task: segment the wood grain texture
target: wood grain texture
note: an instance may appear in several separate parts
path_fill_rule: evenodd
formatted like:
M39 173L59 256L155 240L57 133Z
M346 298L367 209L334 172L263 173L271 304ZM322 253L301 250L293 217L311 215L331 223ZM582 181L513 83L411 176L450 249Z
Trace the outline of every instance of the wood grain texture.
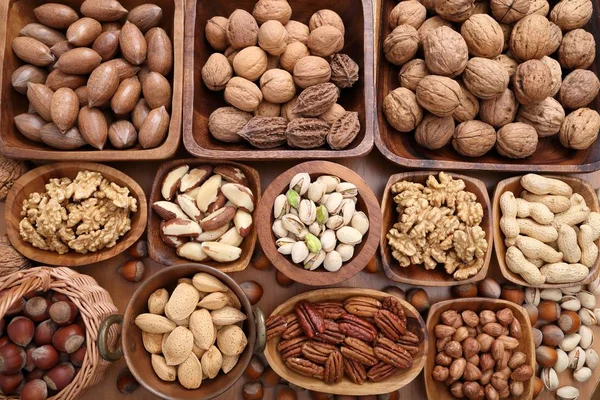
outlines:
M391 376L380 382L366 382L361 385L355 384L345 377L340 383L329 385L318 379L306 377L288 369L277 350L280 338L273 339L268 342L265 351L265 357L273 370L284 379L300 387L325 393L344 395L372 395L389 393L404 387L417 377L425 365L428 349L432 347L429 342L429 336L423 320L416 309L406 301L400 300L405 310L408 319L407 323L421 331L423 335L419 335L422 340L419 346L421 352L414 358L412 368L399 370ZM327 289L310 291L296 296L288 300L276 308L271 315L286 315L294 311L295 304L304 300L312 303L321 302L340 302L352 296L366 296L382 300L390 295L379 291L369 289L349 288L347 289Z
M195 159L182 159L170 161L165 163L160 166L154 180L149 200L149 213L147 231L148 244L150 257L157 262L165 265L190 264L190 260L185 259L178 256L175 249L166 245L162 240L160 236L160 224L162 220L152 209L151 205L158 201L163 200L161 193L161 185L167 173L177 166L184 164L189 165L191 169L200 165L204 165L208 164L213 166L227 164L235 166L241 169L248 179L248 185L255 197L255 208L261 199L261 189L260 176L256 170L245 165L233 162L224 162ZM221 263L210 260L204 261L203 264L216 268L222 272L234 272L243 270L247 267L253 254L257 238L257 227L256 219L257 213L256 210L253 214L254 221L251 232L243 241L241 245L242 253L239 259L228 263Z
M507 280L522 286L533 286L528 283L518 274L513 273L506 265L505 258L507 248L504 241L505 237L500 227L499 223L500 219L502 215L499 203L503 193L510 191L514 193L516 197L520 197L523 188L520 182L521 176L517 176L500 181L497 185L494 193L493 202L493 219L498 222L494 227L494 240L495 254L502 273ZM574 193L578 193L582 195L591 211L600 212L600 207L597 194L591 185L583 179L569 176L555 176L543 175L546 177L558 179L567 183L572 188ZM537 285L538 288L551 288L576 286L589 283L597 276L600 260L600 256L589 270L587 277L582 281L565 284L558 284L546 283L541 285ZM600 247L600 238L595 242Z
M42 160L123 161L159 160L170 157L176 152L181 140L183 78L184 0L156 0L152 2L163 9L163 17L160 26L167 32L173 43L174 59L173 73L168 78L172 86L173 95L171 109L171 117L167 137L161 146L151 149L142 149L138 143L133 149L117 150L108 143L104 150L100 151L87 146L75 151L63 151L54 149L42 143L36 143L27 139L18 131L13 122L14 117L27 111L29 102L25 96L18 93L11 87L11 74L24 63L16 57L11 47L12 40L19 36L19 32L27 23L36 22L32 9L47 2L42 0L7 0L0 3L0 132L0 152L8 157L21 159ZM144 0L121 0L121 4L129 10L141 4L148 3ZM60 3L69 5L78 11L84 0L65 0Z
M286 171L274 180L265 192L257 210L256 218L258 230L258 236L263 252L275 267L287 276L297 282L316 286L337 284L352 277L364 268L376 253L381 226L381 212L376 197L363 179L353 171L338 164L324 161L313 161L300 164ZM369 229L361 243L355 246L354 258L347 262L336 272L330 272L321 267L313 271L306 270L300 265L294 264L289 257L278 252L275 244L276 238L271 228L274 221L273 211L273 204L276 197L288 190L290 181L296 174L301 172L308 173L313 181L320 175L335 175L343 181L353 183L358 189L356 210L365 212L369 220Z
M388 93L400 86L398 76L400 68L386 61L382 51L383 41L392 30L388 23L390 12L398 2L394 0L378 0L381 6L375 14L379 16L377 50L376 64L377 78L377 112L378 122L375 138L376 145L385 157L397 164L405 167L427 169L513 171L550 172L573 173L594 171L600 169L600 141L596 141L589 149L579 151L563 147L560 143L557 135L541 139L534 154L526 159L515 160L500 156L494 149L482 157L474 158L464 157L457 153L450 144L438 150L429 150L417 144L414 138L414 132L404 133L398 132L388 123L381 106ZM595 38L600 38L600 29L598 9L598 2L594 0L594 14L591 21L585 29L591 32ZM600 65L596 61L590 69L597 75L600 70ZM600 107L600 99L596 98L589 107L593 109ZM416 57L423 58L422 51Z
M484 264L480 271L474 276L468 279L460 281L454 279L451 275L447 274L441 265L432 270L426 270L423 265L411 265L405 268L400 266L397 260L392 257L392 251L385 236L397 221L398 215L391 191L393 184L400 181L408 181L426 184L427 178L431 175L438 176L436 172L420 172L411 172L392 175L389 179L383 193L382 206L382 230L380 240L380 253L384 270L387 277L395 281L406 283L417 286L451 286L475 282L482 280L486 277L492 253L493 231L492 209L487 190L484 183L478 179L463 175L451 174L454 179L461 179L465 182L466 190L475 194L478 202L482 204L484 213L481 225L486 234L488 248L484 257Z
M218 108L226 105L222 92L211 92L202 82L201 69L208 58L214 51L205 39L204 30L207 20L215 16L227 17L236 9L244 9L251 12L256 1L252 0L218 1L200 0L187 2L186 10L185 47L185 80L186 84L184 89L183 134L185 147L194 156L210 158L224 158L240 160L299 159L328 159L357 157L365 155L372 149L374 140L373 136L375 112L373 68L373 8L371 0L309 0L290 2L293 9L292 19L308 24L311 15L320 9L327 8L338 12L346 25L345 46L342 52L352 57L360 66L360 78L353 88L343 90L339 102L347 111L358 111L361 129L356 139L345 150L332 150L327 148L306 150L294 149L288 146L272 149L257 149L246 143L233 144L221 142L213 138L208 129L208 120L211 113Z
M4 214L8 237L12 245L23 255L42 264L75 267L90 264L109 259L123 252L143 235L147 219L147 205L145 193L136 181L120 171L105 165L85 162L71 163L65 162L51 164L39 167L28 172L15 182L7 197L6 206L10 212ZM31 244L22 240L19 233L19 223L22 218L20 214L23 202L32 192L45 192L45 187L49 179L67 177L73 180L79 172L86 170L100 172L106 179L130 190L131 195L138 201L138 211L130 214L131 222L131 228L124 236L119 239L114 247L100 250L96 252L83 254L72 251L62 255L55 252L38 249Z
M525 310L520 306L508 301L483 298L467 298L465 299L454 299L437 303L433 305L429 312L427 320L427 330L432 341L435 341L435 335L434 330L436 325L440 323L440 317L443 312L449 310L454 310L460 312L467 310L475 311L477 313L483 310L491 310L495 312L505 308L509 308L522 326L522 334L519 347L514 351L521 351L527 356L527 360L526 364L531 366L534 372L536 370L535 353L530 322ZM430 399L446 399L453 398L448 386L442 382L435 381L432 376L432 372L435 365L435 358L437 353L436 346L432 343L429 347L425 369L425 382L427 397ZM532 378L528 381L524 382L524 393L520 396L513 399L515 400L528 400L532 398L533 392Z

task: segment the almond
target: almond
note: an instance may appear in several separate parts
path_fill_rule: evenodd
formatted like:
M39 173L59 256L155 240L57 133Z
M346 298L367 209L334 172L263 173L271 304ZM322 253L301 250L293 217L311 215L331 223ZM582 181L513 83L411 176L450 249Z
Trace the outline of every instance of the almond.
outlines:
M51 52L49 47L37 40L29 37L18 37L12 40L12 48L16 55L22 60L30 64L37 66L47 66L51 64L55 61L55 57Z
M110 142L115 148L119 149L123 149L128 148L134 146L137 142L137 132L135 128L132 123L126 120L120 120L111 124L109 128L108 134L108 138Z
M169 81L162 75L152 71L143 81L142 86L143 95L150 108L154 109L162 107L169 108L171 103L171 87Z
M188 217L177 204L167 201L158 201L152 204L152 210L158 214L162 219L166 221L177 218L185 220L189 218Z
M22 94L27 94L27 83L29 82L33 83L44 84L48 75L48 74L44 69L31 65L23 65L14 71L11 78L11 82L14 89L18 92Z
M163 180L161 187L161 194L164 199L169 200L173 199L180 186L181 180L184 175L189 171L189 167L187 164L183 164L172 169L168 172Z
M103 62L113 59L116 55L119 49L119 32L107 31L102 33L97 37L93 43L92 48L95 51L101 56Z
M102 26L97 20L90 18L84 17L71 24L69 27L66 34L67 40L72 44L78 47L90 46L94 41L102 32Z
M144 121L150 112L151 111L146 102L143 98L139 99L133 110L131 114L132 121L136 129L139 131Z
M49 123L42 128L40 132L40 139L46 144L54 148L61 150L73 150L81 147L87 144L81 135L77 127L73 127L63 134L54 123Z
M217 345L222 354L229 356L238 355L242 353L247 345L248 344L246 336L242 329L235 325L230 325L224 327L218 331L217 338Z
M78 120L78 126L81 134L85 141L93 147L102 150L106 142L108 134L108 127L106 119L103 113L97 108L92 108L85 106L80 109Z
M156 147L162 143L166 136L169 126L170 118L164 106L153 110L152 110L145 119L138 133L138 139L141 146L146 149Z
M214 292L206 296L198 303L198 307L203 308L210 310L217 310L229 304L229 300L228 296L221 292Z
M75 46L70 43L66 40L59 42L52 46L50 49L52 53L55 57L56 59L60 58L60 56L68 51L76 48Z
M247 319L246 315L238 309L228 306L218 309L211 312L211 317L214 324L218 326L231 325L238 323Z
M194 275L192 281L194 286L198 291L210 293L215 292L226 292L229 288L224 284L217 278L207 273L198 273Z
M204 353L201 359L202 371L203 375L211 379L215 378L218 374L221 368L223 361L222 355L216 346L213 345Z
M179 382L184 388L192 390L200 387L203 377L203 372L201 364L197 356L193 353L191 353L186 360L177 367L177 377Z
M158 334L150 333L142 331L142 342L144 347L149 353L154 354L162 354L162 342L163 334Z
M140 70L140 67L134 65L130 63L126 60L122 58L119 58L108 61L108 63L114 64L117 68L120 80L122 80L136 76Z
M147 52L147 43L142 33L138 27L130 22L128 20L122 28L120 38L120 45L123 56L126 60L135 65L140 65L146 60Z
M209 257L215 261L220 262L231 262L237 260L241 255L241 249L238 247L230 245L225 243L212 241L206 241L202 243L202 248ZM227 230L229 225L223 225Z
M211 315L209 311L205 309L200 309L192 313L190 317L189 326L194 338L194 342L200 349L207 350L214 344L216 337Z
M139 28L141 32L145 32L152 28L156 26L160 23L163 13L162 8L154 4L148 4L143 4L132 9L129 13L127 19L130 22L134 24Z
M59 88L53 95L51 103L51 114L52 120L62 133L64 133L73 126L77 120L79 111L79 104L78 97L72 89L66 88Z
M30 106L45 120L49 122L52 121L51 112L51 104L54 93L51 89L44 85L35 83L28 83L27 97L30 103Z
M228 224L233 218L236 212L236 207L223 207L212 213L208 215L200 221L200 225L203 230L207 231L214 230L224 225Z
M55 91L61 88L68 88L74 90L82 86L86 85L87 77L83 75L79 75L67 74L58 69L56 69L48 74L45 84L47 86L52 90Z
M180 257L182 257L190 260L199 262L207 260L209 258L206 254L202 249L202 244L198 242L187 242L177 247L176 254ZM169 244L165 242L167 245Z
M89 74L101 64L101 56L93 50L85 47L81 47L65 52L59 59L56 65L56 68L67 74Z
M151 364L155 372L160 379L164 381L171 382L175 381L177 374L177 367L167 365L165 358L160 355L152 354L151 357Z
M171 72L173 65L173 53L172 42L164 29L157 27L151 29L146 35L148 46L147 64L150 70L166 76Z
M66 29L73 23L77 21L79 17L76 11L70 7L66 5L54 3L48 3L40 5L32 11L39 22L47 26L57 29Z
M186 192L197 187L201 185L211 176L212 170L212 166L208 165L201 165L191 170L181 178L180 192Z
M135 319L135 323L142 331L150 333L163 333L172 332L176 328L176 324L165 317L159 315L148 313L138 315Z
M19 33L22 36L33 38L39 41L49 47L51 47L60 42L66 40L65 35L58 31L41 24L37 23L31 23L24 26Z
M35 142L42 142L40 135L41 129L48 123L42 118L36 114L23 113L18 115L14 118L14 123L17 128L26 138Z
M82 86L75 89L76 96L77 95L78 96L79 104L80 107L86 106L88 103L88 91L87 86Z
M185 283L179 283L171 295L165 308L165 312L168 312L171 317L179 320L188 318L195 309L200 297L198 290L193 285Z
M136 76L122 80L113 96L111 100L111 109L118 115L123 115L131 113L134 109L139 101L141 90L141 85L138 78Z
M81 5L80 11L84 16L89 17L101 22L107 22L116 21L127 15L128 11L116 0L85 0Z
M88 103L89 107L96 107L105 105L112 97L119 86L119 78L117 68L112 64L105 64L107 63L101 65L92 72L87 82L88 92Z

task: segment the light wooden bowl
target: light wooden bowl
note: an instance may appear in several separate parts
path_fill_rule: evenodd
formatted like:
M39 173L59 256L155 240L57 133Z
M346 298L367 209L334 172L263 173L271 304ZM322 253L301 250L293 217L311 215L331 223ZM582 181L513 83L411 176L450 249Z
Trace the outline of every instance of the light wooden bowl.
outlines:
M476 194L478 202L482 204L484 213L481 227L485 231L488 244L488 248L484 257L484 264L480 271L474 276L468 279L460 281L447 274L441 264L433 270L426 270L423 265L411 265L405 268L401 267L396 259L392 258L392 251L385 236L397 221L397 213L391 189L394 183L405 180L425 184L429 175L438 175L437 171L420 171L392 175L387 182L384 192L381 206L383 215L382 231L380 238L380 252L383 266L386 276L392 280L417 286L452 286L481 281L486 277L492 253L493 235L493 225L490 201L486 187L482 181L468 176L456 174L449 174L456 179L462 179L466 185L466 190Z
M494 311L498 311L509 307L521 325L522 331L522 336L520 340L520 345L517 349L522 352L527 356L527 364L531 366L534 372L536 368L535 348L533 341L530 320L525 310L520 306L508 301L483 298L465 298L463 299L454 299L435 303L430 309L427 320L427 331L430 336L433 343L428 349L427 360L425 368L425 382L427 397L429 399L450 399L454 398L451 394L448 386L442 382L435 381L432 376L432 372L435 365L436 349L434 328L439 323L441 314L445 311L452 310L459 312L470 310L477 312L487 309ZM524 392L519 398L513 398L513 400L528 400L533 398L533 382L531 378L530 380L524 383Z
M212 92L204 85L201 75L201 69L211 54L215 52L205 38L205 27L208 20L215 16L223 16L227 18L236 9L243 9L251 13L257 0L241 0L223 1L201 0L186 2L185 39L185 77L183 117L183 136L186 149L194 156L217 159L252 160L293 159L328 159L357 157L365 155L372 149L374 144L375 102L373 73L374 69L373 52L374 35L373 22L373 5L371 0L307 0L289 2L293 10L292 19L308 24L311 15L321 9L331 9L340 15L346 27L345 46L341 52L350 55L360 68L359 80L351 89L343 89L339 102L346 110L358 111L361 129L357 137L345 150L332 150L325 146L317 149L294 149L286 145L272 149L258 149L245 142L235 144L220 142L211 135L208 129L208 122L210 114L219 107L227 106L222 92Z
M11 84L11 76L18 67L24 64L12 51L12 40L19 36L19 32L26 24L37 21L32 10L38 6L49 2L42 0L5 0L0 3L0 132L0 152L9 157L18 159L63 161L68 160L95 161L134 161L155 160L168 158L176 152L181 139L183 76L184 0L154 0L150 2L162 7L163 15L160 26L167 32L173 44L174 60L173 71L168 78L172 86L171 118L167 137L161 145L152 149L143 149L139 144L130 149L119 150L114 148L108 143L104 150L100 151L87 146L71 151L64 151L52 148L42 143L37 143L27 139L17 130L13 121L15 116L27 112L29 103L26 96L15 91ZM129 10L148 1L144 0L120 0L121 4ZM84 0L57 0L58 3L69 5L79 12L80 7Z
M493 218L496 222L494 228L494 241L496 258L503 276L508 280L522 286L533 287L518 274L513 273L506 265L505 258L507 248L504 241L505 237L499 225L500 218L502 217L499 203L501 195L507 191L512 191L518 198L523 190L520 182L521 176L516 176L500 181L497 185L494 193L493 204ZM558 179L566 183L572 187L574 193L578 193L582 195L591 211L600 212L600 207L598 197L592 186L584 180L579 178L568 176L557 176L543 175L546 177ZM590 282L594 279L598 272L600 261L600 256L589 270L589 273L585 279L578 282L563 284L546 283L533 286L541 289L546 288L552 288L576 286L586 284ZM600 238L595 242L600 247Z
M261 196L261 189L260 176L256 170L245 165L233 162L225 162L201 160L196 158L169 161L160 166L154 179L148 205L149 213L147 228L147 236L149 255L153 260L160 264L169 265L187 264L192 261L177 256L175 249L166 245L160 237L160 224L163 219L152 210L152 203L162 200L161 185L167 173L177 166L187 164L192 168L199 165L219 165L228 164L233 165L241 169L247 177L249 186L255 197L255 211L253 215L254 220L251 232L243 241L241 245L242 253L238 260L227 263L221 263L207 259L204 264L224 272L235 272L244 270L250 262L257 240L257 209Z
M260 244L265 255L278 270L294 281L313 286L323 286L337 284L350 278L362 270L371 260L376 253L381 227L381 210L374 194L362 177L353 171L341 165L325 161L312 161L299 164L281 174L267 188L259 205L256 215L256 219ZM322 175L335 175L343 181L353 183L358 189L357 204L356 209L365 213L368 217L370 226L368 231L360 244L356 245L353 258L347 262L336 272L330 272L321 267L313 271L306 270L300 265L293 263L290 256L283 255L277 251L276 238L272 230L272 225L274 221L273 206L276 197L287 192L291 180L296 174L301 172L310 174L312 180Z
M90 264L109 259L123 252L138 240L144 232L147 218L146 197L141 187L131 178L118 170L102 164L79 162L62 162L42 166L28 172L19 178L8 193L5 210L5 221L8 238L15 249L28 258L43 264L74 267ZM21 214L22 204L29 194L35 192L45 192L45 185L49 179L67 177L74 180L78 172L85 170L99 172L108 180L129 189L132 196L138 201L138 211L130 215L131 221L131 229L124 236L119 239L114 247L105 249L92 253L81 254L73 251L60 255L55 252L38 249L29 243L22 240L19 233L19 223L22 219Z
M405 310L408 319L407 323L423 333L419 336L422 340L419 345L420 353L415 357L411 368L398 371L393 375L380 382L366 382L361 385L355 384L345 377L339 384L329 385L318 379L306 377L288 369L277 350L280 338L268 340L264 354L271 368L283 379L298 386L314 391L339 395L363 396L389 393L398 390L412 382L420 373L424 366L428 352L433 347L429 345L429 336L423 320L417 310L406 301L399 299ZM341 301L353 296L368 296L381 300L391 295L376 290L355 288L332 288L315 290L300 294L288 300L275 309L271 315L286 315L293 311L296 304L301 301L316 302L326 302Z

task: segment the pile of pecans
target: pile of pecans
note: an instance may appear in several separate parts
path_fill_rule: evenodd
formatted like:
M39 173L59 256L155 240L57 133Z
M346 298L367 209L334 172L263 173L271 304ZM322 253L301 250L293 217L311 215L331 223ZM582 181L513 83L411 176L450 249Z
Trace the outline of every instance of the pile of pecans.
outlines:
M360 296L348 297L344 302L332 302L310 303L302 300L296 304L294 312L287 315L271 315L267 321L267 341L281 336L277 348L288 369L305 376L322 380L328 384L337 384L345 376L355 384L362 384L367 380L374 382L383 380L393 375L400 369L406 369L412 366L413 359L421 350L422 332L408 324L404 308L399 299L393 296L386 297L382 302L372 297Z
M450 387L450 391L455 398L481 399L503 399L521 396L524 392L526 382L532 378L534 373L526 354L518 350L522 336L521 324L508 307L495 312L487 309L477 313L471 310L465 310L460 313L454 310L447 310L440 315L440 323L435 326L434 330L437 352L432 376L435 381L443 382Z

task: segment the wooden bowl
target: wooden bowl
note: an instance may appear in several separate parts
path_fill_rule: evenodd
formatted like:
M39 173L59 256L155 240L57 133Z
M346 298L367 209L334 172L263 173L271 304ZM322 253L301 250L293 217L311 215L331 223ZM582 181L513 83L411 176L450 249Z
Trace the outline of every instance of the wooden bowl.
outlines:
M161 185L167 173L178 165L187 164L192 168L199 165L219 165L228 164L233 165L241 169L247 177L249 183L248 185L255 197L255 208L257 207L261 196L261 189L260 176L256 170L245 165L233 162L223 162L202 160L194 158L169 161L161 165L158 170L153 183L148 205L149 213L147 230L147 235L149 255L153 260L160 264L169 265L187 264L192 261L179 257L176 253L176 249L168 246L163 242L160 236L160 225L162 218L155 213L152 208L152 204L157 201L163 200L161 193ZM243 270L248 266L255 247L257 236L256 220L257 216L256 210L253 214L254 220L251 233L243 241L241 245L242 253L239 259L235 261L226 263L221 263L211 260L207 260L202 263L217 269L223 272L234 272Z
M387 94L400 86L398 76L400 68L388 62L383 53L383 41L392 30L389 26L389 14L398 1L392 0L381 0L380 26L379 39L377 47L378 55L377 99L378 105L378 131L375 136L376 146L386 158L399 165L416 169L465 170L517 171L538 172L591 172L600 169L600 141L598 140L588 149L579 151L565 148L561 145L557 135L540 140L536 152L526 159L516 160L500 156L494 149L482 157L474 158L462 156L449 144L438 150L429 150L417 144L414 138L414 132L402 133L394 129L388 122L382 110L383 102ZM593 18L585 28L598 39L600 35L599 17L596 12ZM588 107L597 110L600 106L600 98L596 98ZM594 63L591 69L597 76L600 72L600 63ZM423 58L422 53L416 57Z
M510 309L521 325L522 332L521 343L517 350L523 352L527 357L527 365L530 365L535 372L536 366L535 347L533 341L530 321L528 316L524 309L520 306L508 301L483 298L465 298L463 299L454 299L435 303L430 309L427 320L427 331L431 338L435 344L435 337L434 328L440 321L440 317L443 312L449 310L454 310L460 312L467 310L478 312L486 309L496 311L506 308ZM425 367L425 382L427 397L429 399L449 399L454 398L451 394L448 386L442 382L435 381L432 376L432 372L435 366L435 359L437 350L435 345L431 345L428 350L426 366ZM524 393L513 400L528 400L533 398L533 379L524 383Z
M211 113L219 107L227 106L222 93L208 90L202 81L201 69L211 54L215 52L205 38L205 27L208 20L215 16L223 16L227 18L235 9L243 9L251 13L257 0L214 1L210 0L187 1L186 7L185 36L185 57L184 120L184 143L187 150L194 156L219 159L252 160L291 159L326 159L358 157L367 154L373 146L374 107L375 109L373 71L374 66L373 55L373 6L371 0L315 0L290 2L293 10L292 19L308 24L309 20L313 13L321 9L330 9L336 11L344 21L346 27L344 52L352 57L360 66L360 78L353 88L343 90L339 102L346 110L358 112L361 125L361 129L356 139L344 150L333 150L326 148L303 150L284 146L273 149L258 149L245 142L235 144L220 142L213 137L208 130L208 120Z
M131 372L138 382L154 395L167 399L211 399L227 391L243 374L252 357L254 351L262 351L264 347L264 326L255 322L261 319L262 312L259 308L253 309L248 299L238 284L226 274L202 264L183 264L161 270L142 282L128 302L123 316L116 315L104 321L101 327L99 335L102 339L104 332L108 332L111 325L117 323L121 323L121 348L112 353L106 346L106 341L99 340L100 353L104 358L114 361L121 357L121 351ZM199 388L194 390L187 390L177 382L166 382L158 378L151 365L151 354L145 350L142 340L142 332L134 323L135 318L140 314L148 312L147 301L150 295L156 290L163 288L172 291L175 287L179 278L191 278L198 272L207 273L214 276L230 288L239 299L242 305L242 311L248 316L242 327L247 336L248 344L240 356L237 365L227 374L220 373L215 379L205 379Z
M523 190L520 182L521 176L516 176L500 181L497 185L494 193L493 204L493 220L497 222L494 227L494 241L496 258L503 276L508 280L519 285L528 287L545 288L554 288L584 285L592 281L597 274L600 261L600 256L596 261L593 266L589 269L589 273L585 279L580 282L555 284L551 283L545 283L541 285L531 285L518 274L513 273L506 265L505 258L507 248L504 241L505 237L499 225L500 218L502 217L499 204L501 195L507 191L512 191L518 198ZM574 193L578 193L582 195L591 211L600 212L600 207L597 194L591 185L586 181L582 179L565 175L557 176L543 175L546 177L558 179L566 183L572 187ZM600 247L600 238L595 242Z
M427 352L436 346L429 346L429 336L423 320L417 310L406 301L399 299L405 310L408 319L407 323L414 327L418 327L418 331L422 332L419 354L415 357L411 368L397 371L395 374L380 382L373 382L367 381L361 385L355 384L345 377L340 383L329 385L318 379L306 377L288 369L277 350L280 338L271 339L267 344L264 354L270 366L280 377L289 382L309 390L331 394L359 396L373 395L389 393L398 390L412 382L421 372L425 364ZM331 288L306 292L289 299L274 310L272 315L286 315L293 311L296 304L300 301L316 302L341 301L353 296L367 296L382 300L390 295L377 290L356 288Z
M42 166L29 171L17 180L9 192L6 201L5 223L9 240L15 249L26 257L42 264L73 267L96 263L113 257L123 252L138 240L144 232L147 219L146 197L141 187L133 179L121 172L111 167L101 164L82 162L62 162ZM45 192L45 185L49 179L67 177L74 180L78 172L85 170L99 172L108 180L128 189L138 204L138 211L130 215L131 221L131 228L124 236L119 239L113 248L105 248L97 252L83 254L72 251L62 255L55 252L38 249L31 244L22 240L19 233L19 223L22 219L21 214L22 204L29 194L35 192Z
M18 67L24 64L12 51L12 40L19 36L19 32L26 24L37 21L32 10L38 6L48 2L41 0L5 0L0 3L0 132L0 152L8 157L21 159L40 160L123 161L139 161L164 159L173 155L179 146L181 135L181 123L183 79L183 46L184 0L156 0L151 2L163 8L163 16L160 26L165 29L172 41L174 54L174 71L169 78L173 91L171 118L167 137L160 146L152 149L143 149L139 144L130 149L122 150L115 149L108 142L104 150L100 151L87 146L77 150L69 151L58 150L44 144L30 141L18 131L13 121L14 117L27 111L29 103L26 97L12 89L11 76ZM129 10L148 1L144 0L120 0L121 4ZM84 0L61 0L57 2L68 5L78 11Z
M325 161L312 161L299 164L280 175L272 182L265 192L257 210L256 217L258 232L258 237L264 254L278 270L294 281L313 286L323 286L337 284L354 276L366 266L376 253L381 225L381 212L376 197L362 177L353 171L341 165ZM360 244L356 245L353 258L347 262L336 272L330 272L321 267L313 271L306 270L300 265L293 263L290 257L279 253L275 244L276 238L272 230L272 225L274 221L273 210L274 201L277 196L287 191L291 180L296 174L303 172L308 173L313 180L322 175L335 175L343 181L353 183L358 189L358 200L356 209L365 213L368 217L370 226L368 231Z
M406 283L417 286L452 286L482 281L486 276L492 253L493 233L490 200L484 182L466 175L451 174L452 178L464 180L466 186L466 190L475 194L478 202L482 204L484 213L481 227L485 231L488 244L488 248L484 257L484 265L476 275L464 280L455 280L451 275L447 274L441 265L432 270L426 270L423 265L414 265L404 268L392 257L392 251L385 236L397 221L396 205L390 190L394 183L404 180L424 184L430 175L437 175L437 172L420 171L396 174L390 177L385 188L382 201L382 209L383 217L382 230L380 238L380 252L383 266L386 276L394 281Z

